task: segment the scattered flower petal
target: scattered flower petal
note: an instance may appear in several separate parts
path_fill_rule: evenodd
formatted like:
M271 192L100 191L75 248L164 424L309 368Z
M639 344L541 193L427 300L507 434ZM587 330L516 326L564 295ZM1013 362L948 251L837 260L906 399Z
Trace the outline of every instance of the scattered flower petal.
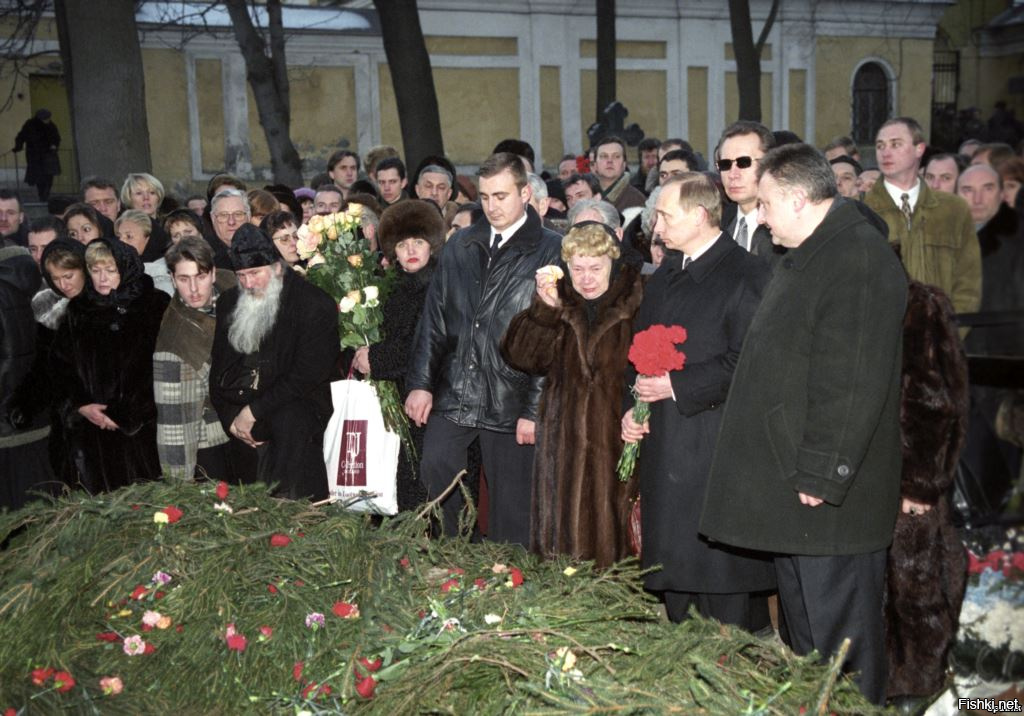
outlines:
M271 536L270 543L271 547L284 547L290 544L291 538L284 534L276 533Z
M163 586L171 582L173 578L172 576L162 571L157 571L153 576L151 581L156 584Z
M326 622L323 613L312 612L305 617L305 625L310 628L316 629L316 628L325 626Z
M489 613L484 616L484 620L486 624L491 625L499 624L503 621L502 617L496 614Z
M570 565L563 570L563 574L570 577L576 574L578 570Z
M229 493L229 486L225 481L221 481L217 484L215 492L218 499L222 500L222 501L226 499Z
M247 640L245 636L236 633L229 636L226 639L227 646L229 650L233 650L241 653L245 651L247 644Z

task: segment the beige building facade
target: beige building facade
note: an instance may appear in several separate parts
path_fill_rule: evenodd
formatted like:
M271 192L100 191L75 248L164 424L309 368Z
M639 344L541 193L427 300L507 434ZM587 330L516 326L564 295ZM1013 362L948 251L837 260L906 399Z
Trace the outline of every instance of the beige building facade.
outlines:
M421 22L431 59L447 154L459 167L475 167L499 139L518 136L532 143L546 168L554 167L562 154L582 151L596 108L596 24L592 1L510 0L499 4L452 0L419 0ZM855 86L867 65L878 83L871 96L876 113L914 115L928 126L931 106L932 55L937 23L952 4L949 0L874 1L870 0L783 0L762 58L762 112L765 123L777 129L789 129L819 146L854 127ZM154 173L181 194L203 187L211 175L224 169L258 181L270 180L269 157L241 56L227 22L210 17L211 33L156 21L173 4L145 3L138 12ZM618 0L617 95L649 137L685 137L708 156L722 128L737 117L738 97L727 3L721 0ZM307 178L322 168L328 154L344 146L364 154L375 144L402 144L390 73L370 2L349 4L347 12L325 7L288 7L286 13L293 141L306 161ZM13 104L0 115L0 146L11 146L20 124L42 105L50 108L69 147L71 135L55 31L49 21L38 35L35 50L53 53L39 57L29 79L18 79ZM763 24L771 2L751 0L755 38ZM13 171L8 163L0 167L0 183L10 185ZM88 168L71 167L70 171L88 175Z

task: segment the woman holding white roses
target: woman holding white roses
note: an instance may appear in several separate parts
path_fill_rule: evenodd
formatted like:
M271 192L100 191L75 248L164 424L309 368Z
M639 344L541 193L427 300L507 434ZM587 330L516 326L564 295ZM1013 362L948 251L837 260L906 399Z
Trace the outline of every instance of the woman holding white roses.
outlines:
M355 353L353 364L356 370L375 379L395 381L403 402L407 396L404 383L413 341L434 267L433 255L444 245L445 222L436 206L430 202L411 199L394 204L383 212L377 233L382 253L392 265L397 261L399 276L383 308L383 340L371 346L359 348ZM426 500L426 490L417 478L415 466L410 464L404 450L400 452L397 476L397 494L399 511L410 510ZM417 454L422 454L424 428L410 423L410 430Z

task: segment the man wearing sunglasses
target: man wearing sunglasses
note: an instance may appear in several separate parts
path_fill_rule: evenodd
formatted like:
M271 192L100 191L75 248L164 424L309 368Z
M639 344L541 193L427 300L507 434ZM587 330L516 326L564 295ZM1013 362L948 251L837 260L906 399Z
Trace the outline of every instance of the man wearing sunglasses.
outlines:
M715 152L716 162L726 194L736 204L728 208L723 217L723 230L745 249L758 256L769 256L774 253L770 229L757 223L757 180L758 162L775 143L771 130L760 123L742 120L733 123L724 130Z

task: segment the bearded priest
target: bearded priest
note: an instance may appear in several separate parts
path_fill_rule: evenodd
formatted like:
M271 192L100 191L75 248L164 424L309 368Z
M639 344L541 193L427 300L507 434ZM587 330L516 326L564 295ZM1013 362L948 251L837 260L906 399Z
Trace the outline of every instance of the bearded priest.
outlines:
M332 298L288 268L270 237L257 227L247 223L237 230L228 251L239 285L219 298L210 377L211 398L226 432L231 435L240 460L249 461L255 453L256 473L246 480L277 484L276 494L286 498L326 499L328 487L322 447L324 432L332 412L330 384L339 353L337 307Z

